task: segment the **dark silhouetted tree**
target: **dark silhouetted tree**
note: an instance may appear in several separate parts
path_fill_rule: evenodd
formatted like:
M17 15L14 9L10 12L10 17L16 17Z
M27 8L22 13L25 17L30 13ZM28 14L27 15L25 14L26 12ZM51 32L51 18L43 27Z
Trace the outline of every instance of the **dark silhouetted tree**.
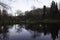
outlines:
M50 18L54 18L55 10L55 3L56 2L52 1L50 11Z
M58 6L56 2L55 14L55 17L58 18L59 18Z
M50 18L56 19L58 16L58 11L57 2L56 4L53 0L51 5L50 12Z
M43 20L45 18L46 12L46 6L44 4L43 11Z

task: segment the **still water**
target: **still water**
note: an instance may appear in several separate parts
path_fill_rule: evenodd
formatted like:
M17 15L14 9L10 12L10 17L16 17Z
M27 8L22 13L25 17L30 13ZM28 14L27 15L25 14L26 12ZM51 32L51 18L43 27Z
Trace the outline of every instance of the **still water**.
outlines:
M36 26L36 28L35 27L31 29L32 26L31 25L29 25L30 26L30 28L29 27L27 28L28 25L18 25L17 23L16 25L2 26L2 27L0 27L0 40L60 40L60 31L58 31L58 34L57 33L53 31L51 32L51 31L46 31L47 29L46 30L44 28L42 29L42 27L41 27L42 25L39 25L40 26L40 28L37 28L38 26L35 25L34 26ZM59 36L57 37L57 35ZM44 30L43 30L44 29ZM52 29L51 29L52 30ZM56 30L55 31L56 31ZM55 33L55 34L54 34Z

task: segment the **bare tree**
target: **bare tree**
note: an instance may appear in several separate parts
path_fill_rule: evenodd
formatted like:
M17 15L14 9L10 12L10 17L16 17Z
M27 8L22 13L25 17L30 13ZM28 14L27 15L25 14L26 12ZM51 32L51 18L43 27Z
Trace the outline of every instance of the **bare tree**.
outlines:
M10 9L11 7L6 4L5 4L1 2L0 3L0 4L3 8Z

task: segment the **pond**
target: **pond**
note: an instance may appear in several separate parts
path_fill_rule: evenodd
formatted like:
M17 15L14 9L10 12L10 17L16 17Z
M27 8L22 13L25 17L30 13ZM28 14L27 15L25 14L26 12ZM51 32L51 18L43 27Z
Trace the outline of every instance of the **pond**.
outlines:
M32 25L30 24L30 25L19 25L19 24L15 24L15 25L8 25L8 26L5 25L0 27L0 40L60 40L60 32L58 27L56 28L55 26L54 28L51 28L53 25L51 25L51 27L47 27L47 25L44 25L45 27L43 27L43 25L40 24L40 25ZM52 29L54 29L52 30ZM50 25L49 26L50 26ZM55 25L56 26L56 25ZM51 28L51 29L50 29Z

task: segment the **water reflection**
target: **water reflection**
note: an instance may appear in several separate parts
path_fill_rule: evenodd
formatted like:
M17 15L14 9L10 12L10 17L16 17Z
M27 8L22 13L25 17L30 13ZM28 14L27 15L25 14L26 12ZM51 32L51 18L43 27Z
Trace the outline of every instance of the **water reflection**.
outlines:
M41 32L45 33L43 34L46 35L50 33L51 33L51 36L53 40L54 40L59 37L58 36L58 35L60 24L43 24L37 25L35 24L36 25L28 24L30 25L26 25L26 29L30 29L34 31L37 31L41 33ZM41 27L40 25L41 25L43 26ZM33 36L36 37L36 35Z
M59 28L60 30L60 24L30 24L22 25L24 24L19 25L21 24L18 24L14 25L2 25L4 26L0 25L0 40L60 40L59 37L60 39L60 33Z
M8 40L8 29L7 25L3 25L5 26L0 26L0 40Z

